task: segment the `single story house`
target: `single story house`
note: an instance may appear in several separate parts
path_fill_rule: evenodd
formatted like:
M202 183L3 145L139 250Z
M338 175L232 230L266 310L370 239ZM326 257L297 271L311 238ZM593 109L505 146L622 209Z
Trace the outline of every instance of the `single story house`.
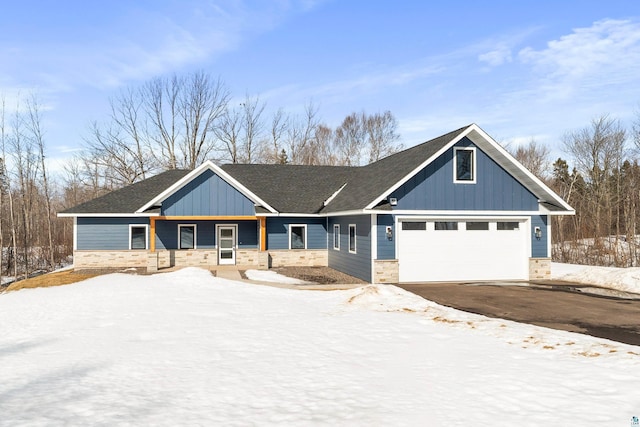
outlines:
M551 215L574 215L574 210L479 127L472 124L362 167L264 164L235 164L219 166L209 161L194 170L170 170L61 212L58 216L74 218L74 268L145 267L151 271L173 266L198 266L213 269L220 265L237 265L241 268L264 268L286 266L327 266L372 283L391 283L429 281L522 280L548 278L550 273L551 233Z

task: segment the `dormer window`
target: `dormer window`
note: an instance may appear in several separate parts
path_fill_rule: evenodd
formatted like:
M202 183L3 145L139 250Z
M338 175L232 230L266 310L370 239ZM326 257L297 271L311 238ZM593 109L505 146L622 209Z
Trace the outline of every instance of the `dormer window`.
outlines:
M476 163L475 148L454 148L454 165L453 169L454 175L454 183L476 183Z

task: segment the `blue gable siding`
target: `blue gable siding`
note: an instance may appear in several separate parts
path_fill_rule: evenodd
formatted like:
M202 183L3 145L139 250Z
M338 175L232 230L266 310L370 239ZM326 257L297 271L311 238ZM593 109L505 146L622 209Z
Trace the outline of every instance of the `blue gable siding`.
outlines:
M531 217L531 245L532 243L531 252L533 258L545 258L551 256L547 253L548 251L548 240L547 225L548 217L545 215L536 215ZM535 227L540 227L542 231L542 235L540 239L536 239L534 232Z
M216 224L238 224L238 247L243 248L258 248L258 221L194 221L184 220L180 221L170 220L162 220L156 222L156 249L176 249L178 246L178 226L181 224L196 224L196 249L212 249L216 247Z
M393 209L409 210L490 210L529 211L538 211L538 205L537 198L513 177L496 163L480 149L476 147L476 183L472 184L453 183L453 148L449 149L390 195L399 201ZM456 146L475 147L470 140L464 138Z
M395 228L393 215L377 215L377 225L376 229L377 237L377 259L382 260L396 259L395 250L395 240L397 237ZM392 226L393 235L391 239L388 239L386 235L386 229L388 226Z
M77 226L77 250L129 250L129 227L131 224L144 225L149 225L149 218L129 217L108 217L104 218L90 217L78 217L76 222Z
M241 216L251 216L255 215L254 203L236 189L210 170L205 171L165 200L162 205L162 214L168 216L224 216L228 215Z
M282 249L289 249L289 225L292 224L298 225L307 224L307 249L327 249L327 241L326 218L320 218L279 217L268 217L266 226L267 230L267 249L275 250Z
M329 219L329 230L333 230L333 224L340 224L340 250L336 250L332 248L328 251L328 261L329 267L361 279L370 282L372 274L371 269L371 215L361 215L359 216L354 216L334 217ZM349 252L349 224L356 224L356 253L354 254Z

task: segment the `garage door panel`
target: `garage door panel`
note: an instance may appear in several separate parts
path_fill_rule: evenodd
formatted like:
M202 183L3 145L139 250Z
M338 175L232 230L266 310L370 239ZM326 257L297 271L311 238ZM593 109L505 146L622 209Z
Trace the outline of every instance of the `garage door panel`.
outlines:
M528 264L527 237L523 223L517 230L496 230L496 220L490 220L489 230L466 230L463 220L458 220L458 230L434 230L434 220L427 224L426 230L400 230L398 245L400 282L423 281L505 280L524 279L528 278Z

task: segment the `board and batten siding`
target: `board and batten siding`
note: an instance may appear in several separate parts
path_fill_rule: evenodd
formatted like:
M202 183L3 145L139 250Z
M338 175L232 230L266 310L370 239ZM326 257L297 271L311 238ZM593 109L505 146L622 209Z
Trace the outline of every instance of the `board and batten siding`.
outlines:
M276 250L289 249L289 227L291 224L296 225L307 225L307 249L311 250L316 249L327 249L327 241L326 218L280 217L268 217L266 226L267 232L267 250Z
M349 216L333 217L329 219L330 240L333 241L333 224L340 224L340 250L333 249L333 244L328 251L328 266L334 269L369 282L371 282L372 271L371 254L371 215L359 215L357 216ZM356 224L356 253L349 253L349 224Z
M546 258L551 256L548 253L548 232L547 225L548 217L545 215L536 215L531 217L531 253L532 258ZM540 227L542 232L541 238L538 240L535 236L535 227Z
M395 249L395 240L397 237L397 232L395 229L395 221L393 215L389 215L377 214L377 225L376 229L377 237L377 260L391 260L396 258ZM392 235L391 240L386 236L386 227L392 227Z
M237 239L239 248L249 249L258 247L258 224L256 220L238 221L209 221L201 220L191 221L187 219L183 220L160 220L156 222L156 249L178 249L178 226L196 224L196 249L212 249L216 248L216 225L238 225L238 230Z
M169 216L255 216L255 207L253 202L234 187L221 178L212 171L208 169L163 201L162 206L162 215Z
M146 217L108 217L104 218L92 217L78 217L76 223L77 224L76 235L77 250L129 250L130 225L148 225L150 220Z
M501 167L468 139L464 138L454 147L475 147L476 159L476 183L454 183L454 148L452 147L420 171L389 196L397 199L397 206L392 206L393 210L443 210L532 211L538 211L538 199L518 181Z

